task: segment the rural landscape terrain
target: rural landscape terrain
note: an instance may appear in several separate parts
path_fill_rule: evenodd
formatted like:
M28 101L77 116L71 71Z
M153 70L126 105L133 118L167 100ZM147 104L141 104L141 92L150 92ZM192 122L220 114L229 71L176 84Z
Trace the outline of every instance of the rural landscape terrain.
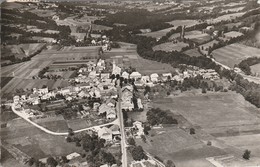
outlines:
M7 0L1 3L1 118L0 166L7 167L260 167L260 0L254 0L122 0L81 0L75 1Z

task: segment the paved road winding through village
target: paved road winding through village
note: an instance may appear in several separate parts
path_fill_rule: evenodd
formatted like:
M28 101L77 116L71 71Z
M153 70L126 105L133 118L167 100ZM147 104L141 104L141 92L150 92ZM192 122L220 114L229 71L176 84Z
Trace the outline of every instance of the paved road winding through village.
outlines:
M121 138L121 143L122 159L122 167L127 167L127 155L126 148L127 150L126 146L126 140L124 128L124 122L122 110L121 106L122 96L122 91L120 86L117 87L118 95L117 109L120 126Z
M15 114L22 118L34 126L47 133L52 135L61 136L67 136L68 134L68 132L54 132L45 128L46 127L43 127L36 123L32 121L19 111L16 110L14 104L11 104L12 110ZM73 133L77 133L82 132L88 130L94 129L98 127L101 127L109 125L118 124L119 124L119 120L117 119L112 122L104 124L91 127L81 129L73 131L75 132Z

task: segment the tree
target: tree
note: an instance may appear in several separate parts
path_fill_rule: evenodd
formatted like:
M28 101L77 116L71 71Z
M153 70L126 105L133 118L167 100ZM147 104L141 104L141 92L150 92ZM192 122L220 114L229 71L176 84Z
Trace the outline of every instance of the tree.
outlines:
M166 165L166 167L175 167L175 165L172 160L167 160Z
M190 128L190 133L191 135L195 134L195 129L194 128Z
M52 167L56 167L58 164L58 162L52 157L48 157L47 160L47 164L51 166Z
M144 127L143 131L145 135L148 135L150 130L151 130L151 127L147 125L144 125Z
M145 159L145 160L148 159L147 155L145 154L143 148L141 146L137 146L133 148L131 152L132 156L134 160L139 161Z
M202 88L202 92L204 95L207 91L206 90L206 88Z
M68 128L68 130L69 136L73 136L74 134L73 130L70 128Z
M146 139L145 135L141 135L142 140L145 144L146 143Z
M69 162L69 161L66 156L61 156L61 159L63 163L65 163Z
M34 164L35 160L33 157L29 159L28 164L30 166L32 166Z
M149 86L145 86L145 88L144 95L145 95L151 91L151 88Z
M67 142L69 143L73 141L71 137L69 135L66 139Z
M129 142L127 143L133 146L135 146L136 143L135 142L134 138L130 137L130 139L129 137L127 141Z
M247 160L251 159L250 158L251 150L250 152L247 148L247 151L246 149L243 155L243 158Z

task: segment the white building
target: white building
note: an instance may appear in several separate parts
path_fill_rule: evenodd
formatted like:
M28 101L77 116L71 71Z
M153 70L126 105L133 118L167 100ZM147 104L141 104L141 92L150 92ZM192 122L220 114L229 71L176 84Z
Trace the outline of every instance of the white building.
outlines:
M130 78L129 77L129 72L128 74L125 70L122 74L122 77L126 79Z
M109 142L112 141L113 137L112 139L112 132L109 128L105 127L101 127L103 128L99 128L97 131L99 137L103 139L104 139Z
M154 82L158 82L159 75L156 73L154 73L150 75L151 81Z
M130 78L133 79L138 79L142 77L142 75L138 72L133 72L130 74Z
M121 68L116 65L115 62L116 61L113 61L112 74L116 75L119 74L120 76L121 72Z

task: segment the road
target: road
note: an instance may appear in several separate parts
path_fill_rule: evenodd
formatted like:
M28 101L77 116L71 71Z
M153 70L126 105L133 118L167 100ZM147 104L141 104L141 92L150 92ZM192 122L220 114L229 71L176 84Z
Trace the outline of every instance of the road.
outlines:
M121 139L121 143L122 159L122 167L127 167L127 153L126 151L127 147L125 133L124 126L124 122L122 110L121 105L122 91L120 86L117 87L118 94L117 111L120 125Z
M249 76L251 75L246 75L242 73L237 73L240 74L245 80L246 78L249 82L253 82L257 84L260 84L260 78L259 77ZM224 68L228 70L231 70L231 68L219 62L218 62L213 58L210 59L216 63L216 64L220 65Z
M11 104L12 111L17 115L25 120L34 126L47 133L52 135L61 136L67 136L68 134L68 132L54 132L50 130L45 128L46 127L43 127L32 121L19 111L16 110L14 104ZM117 119L112 122L104 124L91 127L80 129L73 132L76 133L82 132L87 130L91 130L96 128L99 127L107 126L108 125L119 124L119 120Z

